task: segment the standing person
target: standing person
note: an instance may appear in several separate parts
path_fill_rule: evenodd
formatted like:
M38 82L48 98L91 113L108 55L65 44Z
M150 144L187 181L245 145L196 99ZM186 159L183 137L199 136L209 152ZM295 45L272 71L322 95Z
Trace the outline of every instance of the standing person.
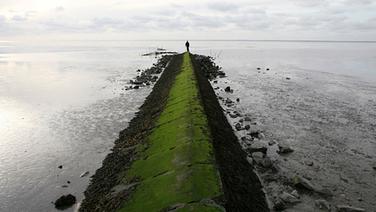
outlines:
M186 41L185 45L187 49L187 52L189 52L189 47L190 45L188 41Z

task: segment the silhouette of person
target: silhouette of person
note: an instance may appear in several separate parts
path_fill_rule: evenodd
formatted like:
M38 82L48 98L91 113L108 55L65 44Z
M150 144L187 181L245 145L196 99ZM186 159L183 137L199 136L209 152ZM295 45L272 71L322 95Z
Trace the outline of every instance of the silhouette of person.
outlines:
M189 47L190 45L188 41L186 41L185 45L187 49L187 52L189 52Z

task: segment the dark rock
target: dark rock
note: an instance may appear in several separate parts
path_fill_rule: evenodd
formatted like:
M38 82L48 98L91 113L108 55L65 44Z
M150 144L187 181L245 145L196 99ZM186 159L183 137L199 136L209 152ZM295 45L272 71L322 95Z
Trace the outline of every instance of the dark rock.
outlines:
M251 122L253 120L249 117L245 117L244 120L245 121Z
M235 100L238 102L240 102L240 99L238 98Z
M225 89L225 92L232 92L233 90L229 87L231 86L227 86Z
M243 128L242 127L240 123L236 123L238 124L235 124L235 128L238 132L239 131Z
M139 86L137 85L132 88L134 89L139 89Z
M264 168L268 168L272 167L273 164L270 158L268 157L264 157L261 161L260 165L264 167Z
M246 159L249 164L253 164L253 160L252 157L248 156L247 157Z
M69 184L72 182L68 181L66 182Z
M245 127L245 130L249 130L250 129L250 125L245 125L244 129Z
M238 116L238 114L234 113L229 113L229 116L232 118L237 118Z
M300 199L300 196L297 190L293 190L291 193L291 195L292 195L297 198Z
M214 81L212 82L214 83L218 83L218 81L216 80Z
M268 71L271 69L267 68L265 69Z
M257 70L261 70L260 66L259 68L258 66Z
M280 211L285 210L286 208L286 204L281 200L277 200L274 204L273 208L275 209L273 210Z
M264 154L261 152L255 152L251 154L252 159L253 157L253 162L254 160L257 164L261 164L263 159L264 159Z
M63 165L59 165L58 168L61 169L63 168Z
M291 78L290 77L286 77L286 80L290 80Z
M69 185L63 185L60 187L65 188L69 187L67 186Z
M340 212L365 212L365 209L359 208L354 207L345 205L337 205L336 208L337 206L337 211Z
M231 99L227 98L226 100L226 104L232 104L233 102Z
M290 148L290 147L285 144L278 144L278 149L279 147L278 153L281 154L285 154L293 152L294 150Z
M269 140L268 145L271 146L277 143L273 140L271 141L270 142Z
M261 153L266 154L267 150L267 148L265 144L261 142L257 141L258 142L255 142L248 148L247 149L248 152L250 153L259 152L263 152Z
M64 195L60 197L60 198L56 200L54 204L57 209L61 210L66 209L70 207L76 203L76 197L71 194L67 194L69 195Z
M294 196L286 192L283 192L279 197L280 199L286 203L293 204L300 202L301 201Z
M141 81L133 81L133 83L131 84L140 85L144 83Z
M315 206L320 209L322 210L329 211L331 210L331 206L330 205L327 201L323 199L320 199L315 201Z
M260 139L261 138L260 133L259 131L256 131L248 133L251 137Z
M316 187L313 185L312 185L310 181L304 178L299 176L295 176L293 179L293 183L295 186L295 187L308 190L309 191L317 191Z
M158 77L159 76L153 76L151 80L153 82L157 81Z
M304 163L308 166L313 166L315 164L311 161L305 161Z

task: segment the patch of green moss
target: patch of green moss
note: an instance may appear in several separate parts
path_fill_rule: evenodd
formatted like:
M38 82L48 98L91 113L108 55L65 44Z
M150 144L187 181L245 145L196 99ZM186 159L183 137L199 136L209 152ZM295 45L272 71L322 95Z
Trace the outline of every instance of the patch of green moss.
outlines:
M170 91L167 103L157 122L155 127L148 138L148 148L140 153L140 159L134 162L127 175L127 179L137 178L141 179L141 183L137 187L135 191L127 202L123 206L119 211L160 211L181 204L186 205L178 211L222 211L218 207L202 204L199 202L204 199L210 199L222 195L222 190L219 175L216 169L212 152L212 145L207 120L202 105L200 101L198 88L189 54L185 52L180 74L179 72Z

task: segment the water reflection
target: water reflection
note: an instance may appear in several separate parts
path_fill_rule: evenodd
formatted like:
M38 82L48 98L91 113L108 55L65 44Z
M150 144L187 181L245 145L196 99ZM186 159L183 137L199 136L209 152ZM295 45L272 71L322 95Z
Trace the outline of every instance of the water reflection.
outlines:
M80 201L83 192L87 185L89 177L80 177L81 173L88 171L93 174L109 151L120 130L124 128L151 88L137 91L126 91L122 90L128 80L136 74L135 70L150 65L155 59L140 57L141 52L130 50L125 47L120 51L108 52L107 48L94 53L89 49L81 48L67 52L33 52L0 54L0 121L0 211L50 211L54 210L52 202L61 195L71 193L77 196ZM62 169L58 168L62 164Z

